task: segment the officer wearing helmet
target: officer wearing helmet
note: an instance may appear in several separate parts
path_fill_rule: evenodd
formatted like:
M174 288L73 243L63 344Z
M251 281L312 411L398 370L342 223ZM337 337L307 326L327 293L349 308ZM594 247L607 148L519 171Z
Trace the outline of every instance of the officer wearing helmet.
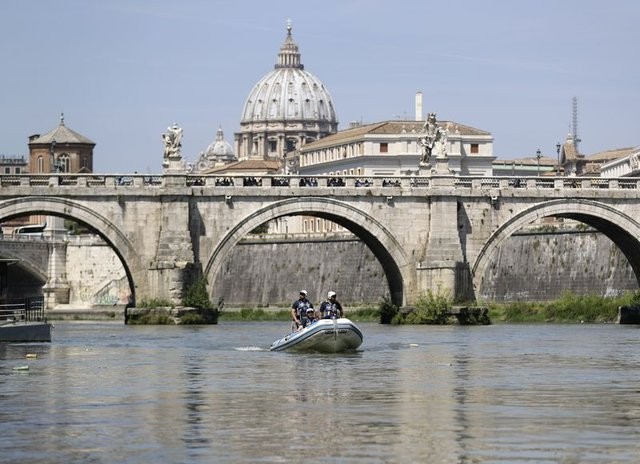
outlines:
M327 295L327 300L323 301L320 307L321 317L325 319L336 319L344 317L344 313L341 304L337 300L337 296L335 291L329 291Z

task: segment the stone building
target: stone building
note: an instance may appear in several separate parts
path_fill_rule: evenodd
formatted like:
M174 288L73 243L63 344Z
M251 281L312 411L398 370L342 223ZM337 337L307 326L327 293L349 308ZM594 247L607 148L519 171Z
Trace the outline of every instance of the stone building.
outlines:
M16 175L28 173L28 163L27 158L23 155L0 155L0 174L5 175ZM19 217L6 220L0 225L0 236L4 233L10 233L13 229L22 225L28 224L28 220L23 217Z
M252 159L275 160L282 162L286 154L302 147L306 144L336 132L338 124L332 98L322 82L315 76L304 69L298 47L293 38L291 25L288 25L286 38L280 49L274 69L259 80L248 95L242 113L239 132L235 134L236 153L240 161Z
M17 174L23 174L28 173L28 164L27 159L23 156L18 155L14 156L0 155L0 174L6 175Z
M299 151L299 174L304 175L331 175L336 174L369 176L373 175L392 176L417 174L421 157L421 148L418 141L424 123L421 119L416 121L407 120L403 121L386 121L363 125L357 125L302 147ZM493 136L488 132L450 121L438 121L439 126L447 129L448 134L447 147L447 154L449 161L449 169L460 175L490 176L492 172L493 150Z
M600 175L603 177L635 177L640 176L640 147L630 147L614 150L608 152L610 155L609 160L600 166Z
M31 174L56 172L65 173L88 173L93 172L93 150L96 144L86 137L74 131L64 124L64 115L61 115L60 124L54 129L44 135L36 134L29 137L29 170Z

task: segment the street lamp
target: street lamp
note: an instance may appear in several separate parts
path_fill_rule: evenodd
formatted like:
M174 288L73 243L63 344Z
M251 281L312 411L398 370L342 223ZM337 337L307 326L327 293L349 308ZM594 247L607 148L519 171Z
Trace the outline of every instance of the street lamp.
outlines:
M537 175L539 178L540 174L540 166L541 150L539 149L538 148L536 152L537 164Z
M561 145L559 142L556 144L557 158L557 171L556 175L559 176L560 176L560 153Z

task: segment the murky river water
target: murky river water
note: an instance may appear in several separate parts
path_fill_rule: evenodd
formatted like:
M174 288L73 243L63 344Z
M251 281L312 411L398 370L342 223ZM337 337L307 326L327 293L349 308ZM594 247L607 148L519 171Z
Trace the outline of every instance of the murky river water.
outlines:
M423 462L438 463L508 462L565 463L640 462L640 328L629 326L605 325L498 325L486 327L391 327L369 323L359 324L366 338L358 353L334 355L275 353L267 351L271 342L285 333L287 322L230 323L204 327L140 327L109 323L61 323L56 324L52 344L0 345L0 462L53 463L245 463L266 462L395 463ZM27 353L37 353L37 359L26 359ZM12 369L29 365L28 372Z

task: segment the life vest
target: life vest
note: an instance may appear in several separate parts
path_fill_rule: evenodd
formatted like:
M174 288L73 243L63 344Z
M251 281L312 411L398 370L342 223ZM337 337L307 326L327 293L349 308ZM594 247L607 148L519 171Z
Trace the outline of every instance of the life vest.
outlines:
M331 303L327 301L324 305L323 318L328 319L335 319L339 318L340 314L340 312L337 307L335 303Z
M311 319L306 316L306 314L304 315L302 319L302 326L305 327L306 327L316 322L316 319Z
M306 312L307 308L311 307L311 306L308 300L303 300L305 301L298 300L298 305L296 309L299 321L303 321L301 320L306 316Z

